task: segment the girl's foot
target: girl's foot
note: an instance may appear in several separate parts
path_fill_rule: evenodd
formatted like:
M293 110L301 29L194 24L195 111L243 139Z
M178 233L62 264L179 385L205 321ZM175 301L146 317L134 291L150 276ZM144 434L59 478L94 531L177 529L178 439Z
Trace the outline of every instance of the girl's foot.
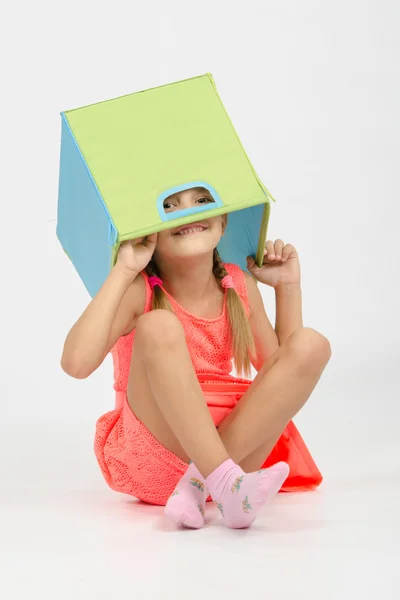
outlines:
M206 499L208 495L204 479L193 463L191 463L167 502L165 509L165 514L169 517L179 526L197 529L201 528L204 524L204 515Z
M230 459L222 464L205 480L213 499L217 504L227 526L231 528L245 528L250 526L263 506L278 492L289 474L289 468L286 463L280 462L269 468L247 474Z

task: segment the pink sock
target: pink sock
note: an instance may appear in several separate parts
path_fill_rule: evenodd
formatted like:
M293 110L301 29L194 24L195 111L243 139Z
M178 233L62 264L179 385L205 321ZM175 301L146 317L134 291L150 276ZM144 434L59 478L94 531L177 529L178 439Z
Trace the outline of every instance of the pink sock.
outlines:
M204 524L204 514L206 499L208 495L204 479L193 463L191 463L167 502L165 509L165 514L169 517L179 526L197 529L201 528Z
M289 474L289 468L286 463L280 462L269 468L247 474L230 459L222 464L206 479L206 483L213 499L217 504L227 526L231 528L242 528L249 527L255 519L260 510L280 489Z

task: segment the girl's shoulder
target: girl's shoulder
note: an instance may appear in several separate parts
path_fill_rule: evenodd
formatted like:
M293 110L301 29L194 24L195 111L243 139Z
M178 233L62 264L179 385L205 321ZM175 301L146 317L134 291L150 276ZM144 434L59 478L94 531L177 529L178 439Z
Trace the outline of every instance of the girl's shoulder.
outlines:
M130 286L120 306L120 310L125 311L131 315L131 320L129 326L122 336L128 336L135 329L138 318L150 309L151 303L151 289L148 283L148 278L147 273L141 272L135 279Z
M142 270L136 278L135 281L137 291L140 304L140 315L138 312L138 316L139 316L149 311L151 307L152 301L152 291L151 287L149 283L149 277L146 271Z

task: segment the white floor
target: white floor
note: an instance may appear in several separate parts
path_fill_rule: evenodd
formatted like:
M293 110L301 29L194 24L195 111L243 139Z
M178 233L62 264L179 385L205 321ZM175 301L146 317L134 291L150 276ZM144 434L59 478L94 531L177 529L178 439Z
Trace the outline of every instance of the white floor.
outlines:
M201 531L176 531L163 516L162 509L144 505L108 490L88 449L92 432L86 425L72 429L49 427L40 431L3 430L1 437L2 470L4 474L0 505L1 545L0 597L5 600L28 598L67 600L97 600L122 597L176 599L184 598L319 599L350 600L381 597L387 600L400 598L400 475L396 453L388 452L362 464L357 459L343 460L341 468L335 468L338 463L325 457L325 483L318 492L302 494L280 494L249 531L231 531L222 526L220 517L213 506L208 507L208 525Z

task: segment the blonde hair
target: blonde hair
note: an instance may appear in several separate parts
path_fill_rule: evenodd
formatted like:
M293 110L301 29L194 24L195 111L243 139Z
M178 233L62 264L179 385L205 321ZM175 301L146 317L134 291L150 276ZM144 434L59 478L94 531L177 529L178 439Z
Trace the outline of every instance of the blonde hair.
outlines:
M244 374L247 378L251 374L251 360L255 355L255 344L249 320L245 310L244 305L240 297L233 287L225 290L227 295L226 302L227 314L230 327L233 355L235 367L239 375ZM160 286L155 286L153 291L152 304L152 310L161 309L173 311L167 296L163 291ZM224 277L228 274L217 250L218 249L214 249L213 264L213 274L222 287L221 282ZM146 271L149 276L159 276L158 268L153 258L148 265Z

